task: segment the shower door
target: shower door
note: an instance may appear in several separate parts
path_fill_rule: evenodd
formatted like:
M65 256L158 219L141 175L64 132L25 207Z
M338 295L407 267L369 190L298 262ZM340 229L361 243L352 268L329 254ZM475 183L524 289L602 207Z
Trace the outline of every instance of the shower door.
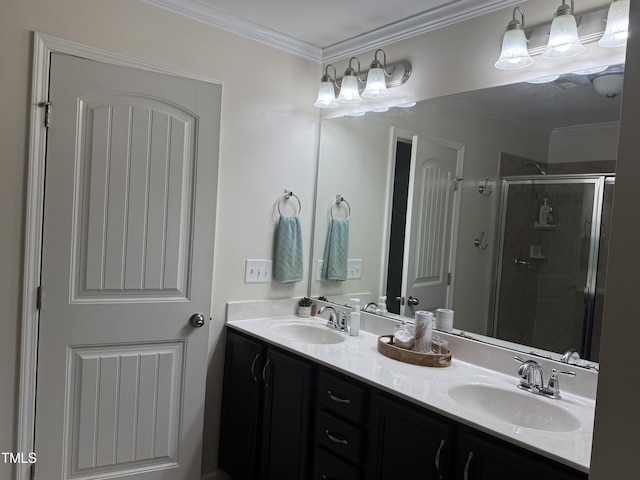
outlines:
M500 236L494 304L493 335L498 338L554 352L562 352L574 347L583 358L594 359L598 352L591 352L594 317L599 256L602 270L606 261L606 251L599 255L605 180L605 176L565 175L504 178L502 184ZM546 200L551 209L552 219L546 224L539 222L539 210ZM604 291L604 285L598 285L598 289Z

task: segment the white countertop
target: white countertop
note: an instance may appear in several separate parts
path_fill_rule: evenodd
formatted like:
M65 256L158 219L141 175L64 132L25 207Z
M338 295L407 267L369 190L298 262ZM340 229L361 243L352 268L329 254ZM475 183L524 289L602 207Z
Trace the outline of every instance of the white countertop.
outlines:
M580 425L577 429L567 432L544 431L515 425L467 409L449 397L447 390L452 384L481 383L527 395L533 395L517 389L518 378L515 374L511 376L471 364L458 359L454 350L451 367L435 368L418 366L397 361L383 355L377 351L377 335L363 331L357 336L336 332L345 337L344 342L332 344L308 344L298 342L274 332L273 326L277 324L307 322L312 325L324 325L327 320L319 317L303 319L293 315L280 316L226 321L229 327L246 333L330 368L459 422L520 446L583 472L589 472L595 404L592 399L562 392L562 398L557 400L539 397L543 401L568 411L578 418Z

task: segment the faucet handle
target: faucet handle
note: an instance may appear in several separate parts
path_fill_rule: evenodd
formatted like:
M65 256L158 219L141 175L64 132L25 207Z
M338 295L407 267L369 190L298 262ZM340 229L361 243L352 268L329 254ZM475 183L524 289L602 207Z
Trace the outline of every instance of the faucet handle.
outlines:
M545 390L545 395L555 399L561 398L559 388L559 383L558 374L575 377L576 373L572 371L558 371L556 368L552 369L552 373L547 386Z

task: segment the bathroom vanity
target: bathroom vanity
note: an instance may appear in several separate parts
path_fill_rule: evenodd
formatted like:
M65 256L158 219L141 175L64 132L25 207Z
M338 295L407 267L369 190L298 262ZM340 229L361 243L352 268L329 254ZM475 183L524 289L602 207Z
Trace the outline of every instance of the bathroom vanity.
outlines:
M468 480L517 478L521 480L544 478L559 480L587 479L591 442L594 403L587 398L569 393L559 400L542 398L517 389L517 378L455 359L448 368L431 368L405 364L379 354L376 349L377 335L366 331L355 337L326 328L326 320L318 317L305 320L292 316L228 321L219 462L221 467L235 479L378 479L419 478L439 480L454 479ZM508 402L499 413L482 409L501 402L503 394ZM508 367L515 372L518 367L512 360ZM498 416L514 414L513 421ZM494 396L484 397L484 389Z

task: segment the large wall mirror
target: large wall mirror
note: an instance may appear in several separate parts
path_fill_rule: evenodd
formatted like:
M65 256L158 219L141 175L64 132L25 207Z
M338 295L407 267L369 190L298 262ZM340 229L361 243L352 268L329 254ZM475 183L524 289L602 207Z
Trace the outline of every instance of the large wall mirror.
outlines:
M457 94L421 102L412 107L324 120L321 128L311 294L345 305L356 295L364 305L386 296L390 313L413 318L415 310L454 309L454 327L467 333L491 337L527 351L563 353L573 347L583 358L597 362L602 301L604 297L608 231L614 185L623 66L614 64L601 71L571 73L547 83L522 83ZM322 269L331 221L348 218L349 227L347 280L323 280Z

